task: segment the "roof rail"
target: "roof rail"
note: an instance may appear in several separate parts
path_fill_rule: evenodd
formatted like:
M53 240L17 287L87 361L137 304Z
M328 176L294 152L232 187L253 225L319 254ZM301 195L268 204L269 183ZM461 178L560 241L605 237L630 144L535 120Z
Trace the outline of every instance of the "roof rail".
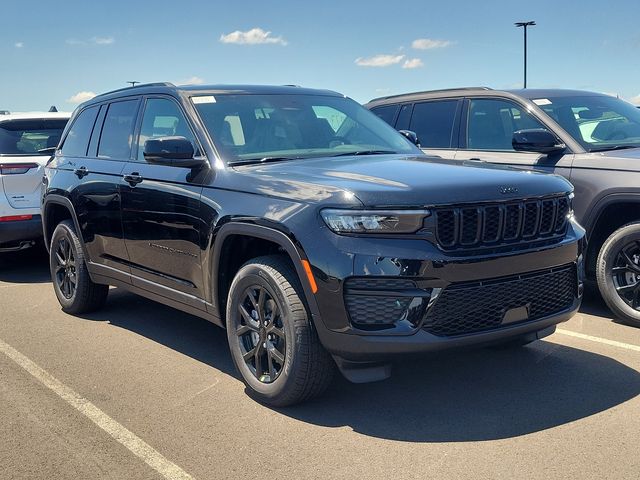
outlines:
M122 88L106 92L98 95L93 98L98 98L104 96L114 93L132 90L147 87L163 86L170 87L175 87L174 83L168 82L155 82L153 83L140 84L136 85Z
M405 97L415 95L446 92L458 91L489 90L493 90L492 88L484 86L479 86L475 87L464 87L441 89L429 90L400 94L380 97L372 99L370 102L395 98L401 97Z

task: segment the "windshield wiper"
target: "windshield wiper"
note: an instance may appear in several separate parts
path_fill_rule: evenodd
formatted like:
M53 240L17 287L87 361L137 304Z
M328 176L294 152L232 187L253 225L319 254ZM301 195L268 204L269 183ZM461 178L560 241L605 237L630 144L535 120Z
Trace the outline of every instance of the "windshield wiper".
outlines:
M588 151L593 152L598 152L614 150L621 150L626 149L639 148L640 146L638 145L616 145L614 146L609 146L607 147L595 148Z
M369 155L392 154L396 154L396 151L388 150L362 150L360 151L346 152L333 155L330 157L352 156Z
M228 164L231 166L260 164L298 159L302 157L286 157L270 156L265 157L243 159L231 161Z

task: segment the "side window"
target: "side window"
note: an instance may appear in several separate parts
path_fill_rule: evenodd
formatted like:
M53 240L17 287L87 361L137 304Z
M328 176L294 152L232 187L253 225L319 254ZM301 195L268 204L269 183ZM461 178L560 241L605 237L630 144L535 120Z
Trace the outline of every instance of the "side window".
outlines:
M98 106L93 106L81 111L76 118L67 135L62 146L62 154L66 156L83 157L87 155L87 150L89 141L95 122L99 110Z
M98 148L98 157L125 160L130 159L133 132L138 104L138 99L111 103L108 108L105 118Z
M158 98L150 98L146 102L138 143L137 161L144 162L143 152L145 143L149 138L167 136L181 136L186 138L191 141L194 147L194 151L197 153L197 144L194 136L184 115L178 105L173 100Z
M413 108L413 104L404 104L401 108L397 118L395 128L398 130L405 130L409 129L410 119L411 121L411 115Z
M415 132L418 136L422 148L451 148L458 100L444 100L442 101L432 101L415 104L409 129Z
M397 113L399 109L399 105L386 105L388 106L383 106L372 108L371 111L380 118L390 125L394 127L394 121Z
M467 129L467 148L473 150L492 150L513 151L512 142L513 132L523 129L544 128L546 127L523 108L509 101L493 99L471 99L469 106Z

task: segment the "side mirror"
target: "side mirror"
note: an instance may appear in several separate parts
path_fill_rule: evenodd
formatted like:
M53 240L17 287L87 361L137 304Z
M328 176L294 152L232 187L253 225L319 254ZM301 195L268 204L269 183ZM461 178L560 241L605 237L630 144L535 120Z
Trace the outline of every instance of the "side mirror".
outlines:
M413 144L419 147L420 146L418 137L416 133L412 131L408 130L399 130L397 131Z
M151 138L145 141L143 153L145 159L148 163L152 164L192 168L200 166L204 163L204 157L194 158L195 153L192 143L184 137L178 136L168 136L166 137L157 137Z
M514 150L518 151L542 153L546 154L559 152L566 149L566 145L560 142L555 135L548 130L541 128L539 129L527 129L515 131L512 138L512 145Z

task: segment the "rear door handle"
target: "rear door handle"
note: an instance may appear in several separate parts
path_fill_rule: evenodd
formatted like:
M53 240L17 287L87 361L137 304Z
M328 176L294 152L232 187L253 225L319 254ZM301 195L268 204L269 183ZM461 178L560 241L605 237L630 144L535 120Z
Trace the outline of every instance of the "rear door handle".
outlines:
M130 174L125 175L124 174L123 179L132 186L134 186L142 182L143 181L143 177L137 172L133 172Z
M89 173L88 169L84 166L80 166L80 167L73 170L74 174L80 179L89 174Z

